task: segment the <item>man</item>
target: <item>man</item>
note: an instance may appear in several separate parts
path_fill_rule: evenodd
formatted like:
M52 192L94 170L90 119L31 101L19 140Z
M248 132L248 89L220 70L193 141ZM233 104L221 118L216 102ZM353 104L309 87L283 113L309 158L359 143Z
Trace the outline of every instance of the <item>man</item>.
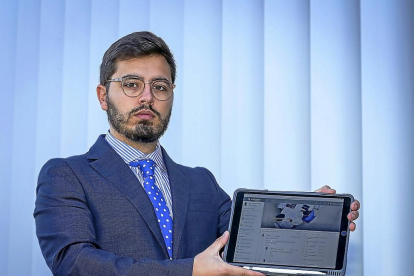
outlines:
M231 202L229 197L219 186L211 173L203 168L190 168L174 163L157 141L167 129L173 103L173 92L176 73L175 62L169 48L162 39L147 31L128 35L115 42L104 54L100 70L100 83L97 88L97 94L101 108L107 112L110 129L106 135L102 135L86 154L65 159L52 159L45 164L39 175L35 213L36 231L43 254L49 267L55 275L263 275L225 264L218 253L228 240L227 228L229 221ZM353 207L354 211L349 215L351 220L357 219L359 206L357 202ZM323 192L335 192L325 186Z

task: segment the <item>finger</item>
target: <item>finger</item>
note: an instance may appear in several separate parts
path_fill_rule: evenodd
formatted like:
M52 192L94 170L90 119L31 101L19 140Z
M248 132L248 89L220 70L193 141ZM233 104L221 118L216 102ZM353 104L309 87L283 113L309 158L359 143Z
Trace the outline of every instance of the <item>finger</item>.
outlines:
M351 222L349 226L350 231L353 231L351 232L355 231L356 227L356 224L353 222Z
M322 190L327 188L330 189L330 186L326 185L316 190L315 192L322 192Z
M324 186L314 192L327 193L333 194L336 193L336 190L331 188L330 186L326 185Z
M265 276L265 275L259 272L250 270L235 266L225 264L228 266L226 270L226 275L251 276Z
M323 193L335 194L336 192L336 190L334 189L325 189L327 190L323 190Z
M213 251L213 252L218 254L218 253L222 247L223 248L227 242L229 237L229 232L227 231L225 231L222 236L221 236L206 250L209 250Z
M357 219L359 216L359 212L357 211L354 211L350 212L347 216L348 220L352 221Z
M355 200L351 205L351 210L356 211L358 211L360 208L360 202L357 200Z
M246 269L242 269L245 271L241 274L239 275L246 276L266 276L265 274L255 271L248 270Z

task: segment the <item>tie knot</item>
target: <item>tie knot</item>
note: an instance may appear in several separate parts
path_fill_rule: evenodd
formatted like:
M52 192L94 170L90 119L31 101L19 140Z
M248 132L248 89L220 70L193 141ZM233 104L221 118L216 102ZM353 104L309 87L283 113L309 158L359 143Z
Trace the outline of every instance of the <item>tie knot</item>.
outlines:
M142 159L144 160L140 160L137 162L130 162L130 166L137 167L139 168L142 173L143 177L151 176L154 175L154 171L155 165L156 164L153 160L149 159Z

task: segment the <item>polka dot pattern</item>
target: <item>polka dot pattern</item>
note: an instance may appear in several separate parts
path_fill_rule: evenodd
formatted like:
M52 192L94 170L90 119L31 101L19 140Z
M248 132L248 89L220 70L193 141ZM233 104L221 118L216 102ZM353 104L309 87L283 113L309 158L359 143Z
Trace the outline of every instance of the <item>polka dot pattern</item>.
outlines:
M130 166L138 167L143 175L144 181L144 188L147 194L153 205L156 216L158 220L159 224L170 258L172 257L172 243L173 245L172 236L172 219L170 215L169 209L166 204L163 195L159 189L155 184L155 177L153 177L154 173L155 161L149 160L141 160L137 162L131 162Z

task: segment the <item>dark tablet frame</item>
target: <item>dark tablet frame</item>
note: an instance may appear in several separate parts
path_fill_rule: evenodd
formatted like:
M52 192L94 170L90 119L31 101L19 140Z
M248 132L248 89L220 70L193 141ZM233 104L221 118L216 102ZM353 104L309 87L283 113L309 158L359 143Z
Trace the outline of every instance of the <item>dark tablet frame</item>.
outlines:
M328 194L303 192L305 193L297 192L282 192L262 190L239 189L234 192L231 220L229 227L230 237L225 249L224 256L224 261L237 265L249 266L263 266L263 264L234 262L234 256L238 232L238 228L240 223L241 214L244 196L246 194L269 195L300 197L306 197L313 198L317 197L324 198L337 198L344 199L342 211L341 226L340 226L338 246L336 264L335 268L320 267L292 266L274 265L274 267L281 268L306 269L313 270L323 270L330 271L335 270L344 271L346 264L346 258L349 236L349 222L347 218L348 213L351 211L350 206L354 199L352 195L348 194ZM341 235L342 231L346 231L346 235ZM273 266L267 263L266 267L271 267Z

